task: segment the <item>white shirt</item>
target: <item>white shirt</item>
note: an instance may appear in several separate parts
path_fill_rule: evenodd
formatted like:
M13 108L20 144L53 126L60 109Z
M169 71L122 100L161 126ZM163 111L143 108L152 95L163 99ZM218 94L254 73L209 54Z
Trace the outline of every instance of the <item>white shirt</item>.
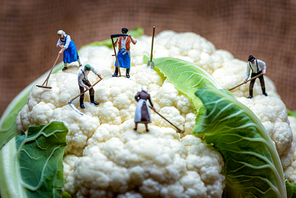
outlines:
M90 70L85 70L84 68L80 70L78 74L78 82L79 86L83 87L87 86L83 83L83 80L88 80L88 75ZM98 75L98 73L91 65L91 71L97 75Z
M258 59L256 59L253 65L250 61L249 63L248 61L247 66L246 79L248 79L250 74L250 69L252 73L257 73L261 71L265 72L266 70L266 66L265 62L262 61ZM258 64L258 68L257 70L257 66L256 61Z
M66 42L64 46L65 49L67 49L71 41L71 39L70 35L66 35L65 38L66 38ZM56 45L58 48L58 45L62 44L61 39L58 39L57 45Z

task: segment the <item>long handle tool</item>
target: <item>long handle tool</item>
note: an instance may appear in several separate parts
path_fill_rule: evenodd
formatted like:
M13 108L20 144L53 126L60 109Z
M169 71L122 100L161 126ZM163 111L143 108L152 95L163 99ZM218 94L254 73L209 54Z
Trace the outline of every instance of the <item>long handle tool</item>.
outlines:
M248 82L263 75L263 73L260 74L250 79L245 82L239 84L234 87L233 87L227 90L229 90L230 91Z
M156 111L154 112L156 113L170 124L176 128L176 132L179 133L184 133L185 131L180 129L172 123L159 113ZM149 108L151 108L153 110L151 106L149 104Z
M37 87L51 89L53 88L46 85L48 85L48 81L53 69L55 66L58 59L60 55L59 53L58 55L49 73L49 74L45 80L42 85L36 85Z
M85 115L79 111L74 105L72 102L74 100L79 97L87 91L91 89L92 88L102 80L102 78L89 87L89 89L83 91L83 92L69 100L68 104L78 113L81 115Z
M154 62L152 61L153 55L153 46L154 42L155 30L155 26L153 26L153 33L152 37L151 50L150 61L148 61L148 65L146 65L151 67L152 70L154 67Z

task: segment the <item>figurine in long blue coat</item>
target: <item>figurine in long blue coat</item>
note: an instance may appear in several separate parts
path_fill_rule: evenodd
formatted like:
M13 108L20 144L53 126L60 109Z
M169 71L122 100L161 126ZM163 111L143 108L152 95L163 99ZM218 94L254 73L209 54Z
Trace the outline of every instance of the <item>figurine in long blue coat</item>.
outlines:
M56 46L60 48L59 54L63 54L63 58L64 66L63 71L67 69L67 64L77 61L78 61L80 67L81 65L82 67L77 51L77 49L74 43L71 39L70 35L67 35L63 30L59 30L57 33L60 38L59 39Z

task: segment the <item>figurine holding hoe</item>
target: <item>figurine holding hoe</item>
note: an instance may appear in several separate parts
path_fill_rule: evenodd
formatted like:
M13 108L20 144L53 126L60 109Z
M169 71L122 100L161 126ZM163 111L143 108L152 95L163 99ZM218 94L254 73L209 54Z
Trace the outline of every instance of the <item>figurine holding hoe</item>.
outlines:
M129 76L130 70L130 65L131 61L130 54L130 45L131 41L134 45L137 43L137 40L133 38L130 34L128 35L127 36L128 29L126 28L122 28L122 34L117 34L111 35L112 44L113 44L114 51L116 58L115 67L115 71L112 77L117 77L119 73L119 78L121 75L120 71L120 67L127 69L126 70L126 77L129 78L130 78L130 74ZM115 49L117 46L118 43L118 53L116 56L116 51ZM113 39L113 38L116 37L118 37L117 38L114 44Z
M265 84L263 76L264 75L266 74L266 66L265 62L261 61L262 60L256 59L251 54L248 59L247 68L246 77L243 83L241 83L238 85L227 90L229 90L230 91L250 81L251 81L249 87L249 95L248 99L254 98L253 97L253 88L256 78L259 78L263 95L268 96L265 89ZM251 79L248 79L250 74L250 70L251 72Z

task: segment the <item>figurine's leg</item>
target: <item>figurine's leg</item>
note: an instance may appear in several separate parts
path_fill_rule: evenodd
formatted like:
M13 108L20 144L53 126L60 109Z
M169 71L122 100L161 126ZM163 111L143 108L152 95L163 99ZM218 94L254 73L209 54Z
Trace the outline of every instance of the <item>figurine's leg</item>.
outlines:
M136 131L137 129L137 125L139 124L135 122L135 127L136 128L132 129Z
M250 89L249 91L249 95L248 99L251 99L253 96L253 90Z
M130 78L129 71L130 73L130 68L126 69L126 77L129 78Z
M117 77L118 73L118 69L116 65L115 67L115 71L113 75L111 76L113 77Z
M67 63L64 62L64 68L61 70L64 71L67 69Z
M79 67L83 66L82 65L80 61L80 59L78 53L77 54L77 60L79 64Z
M265 90L265 84L263 76L260 76L259 78L262 90L263 95L268 96L268 95Z
M95 104L96 105L100 104L94 100L94 94L95 92L93 88L92 87L89 91L90 99L91 103ZM90 88L91 85L88 81L87 86L89 86Z
M94 95L92 96L90 96L91 103L92 103L96 105L100 104L94 100Z
M146 122L145 125L146 131L149 131L148 126L148 124Z
M85 108L84 103L84 96L83 94L80 98L80 108L83 109ZM83 96L83 97L82 98L82 96Z
M253 96L253 88L255 81L255 79L254 79L250 82L249 91L249 95L248 99L251 99Z
M84 94L82 94L80 97L80 108L83 109L85 108L84 103L83 105L84 99ZM83 93L84 90L84 88L80 86L79 85L80 93Z

